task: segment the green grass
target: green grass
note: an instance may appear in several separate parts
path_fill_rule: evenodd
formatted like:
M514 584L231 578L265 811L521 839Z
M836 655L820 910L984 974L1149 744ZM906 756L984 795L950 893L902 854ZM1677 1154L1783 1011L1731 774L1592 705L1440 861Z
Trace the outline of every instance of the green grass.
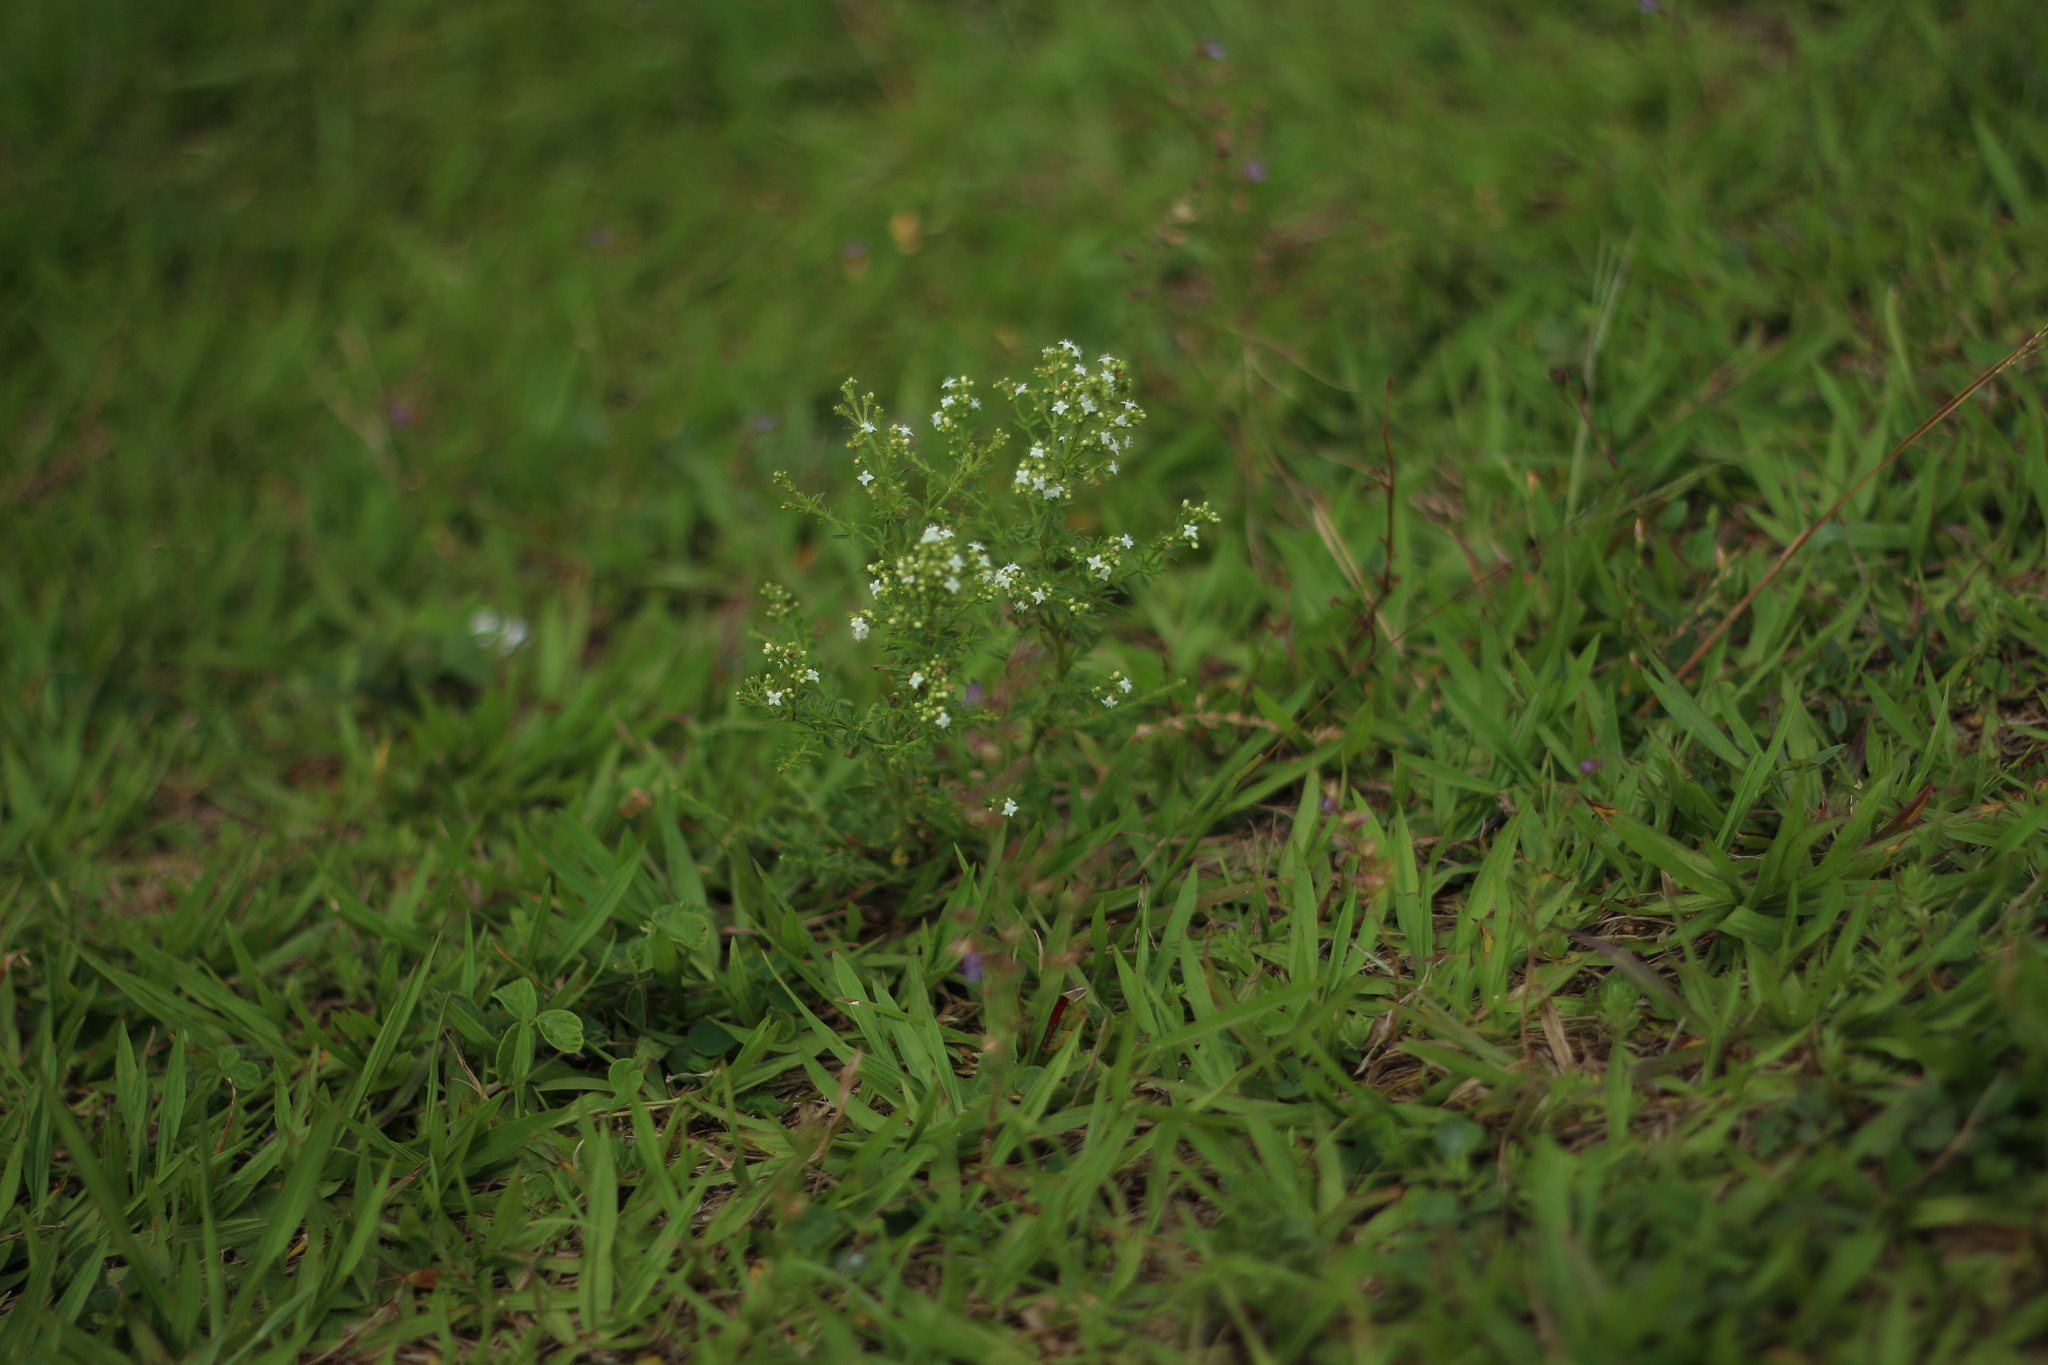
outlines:
M29 3L0 17L0 1357L10 1361L840 1360L2003 1362L2048 1359L2048 949L2048 421L2033 368L2014 369L1860 489L1682 681L1679 666L1790 542L1944 399L2048 319L2048 25L2039 6L1327 5L419 3ZM1061 336L1131 357L1151 423L1125 488L1079 515L1150 533L1187 496L1226 513L1201 555L1143 593L1099 660L1165 692L1127 730L1046 751L1040 804L974 845L818 843L857 825L860 773L838 760L777 774L786 738L734 702L767 581L838 614L861 566L778 504L771 470L835 495L848 476L830 404L847 374L915 415L948 373L1019 374ZM505 656L468 627L482 607L530 626ZM973 783L971 752L946 748L933 772Z

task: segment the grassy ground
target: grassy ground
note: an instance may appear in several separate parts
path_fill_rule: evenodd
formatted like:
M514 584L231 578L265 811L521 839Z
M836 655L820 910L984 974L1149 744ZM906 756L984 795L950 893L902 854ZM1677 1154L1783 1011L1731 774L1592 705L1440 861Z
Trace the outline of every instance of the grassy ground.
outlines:
M450 3L30 3L0 17L0 1211L0 1356L10 1361L726 1360L2022 1361L2046 1357L2048 714L2048 419L2029 368L2002 376L1875 479L1854 481L1950 394L2048 318L2048 26L2038 5L1259 5ZM1027 810L966 840L864 834L860 772L839 759L776 773L787 738L737 701L765 582L787 582L828 620L856 600L859 564L779 503L768 473L843 491L833 392L849 373L911 415L957 370L995 380L1063 336L1130 357L1151 422L1120 493L1076 516L1149 534L1188 496L1226 513L1202 553L1139 595L1096 659L1160 690L1128 722L1045 747ZM974 733L932 752L935 778L977 784ZM1766 584L1778 553L1853 486L1846 505ZM1689 673L1681 665L1758 583L1756 601Z

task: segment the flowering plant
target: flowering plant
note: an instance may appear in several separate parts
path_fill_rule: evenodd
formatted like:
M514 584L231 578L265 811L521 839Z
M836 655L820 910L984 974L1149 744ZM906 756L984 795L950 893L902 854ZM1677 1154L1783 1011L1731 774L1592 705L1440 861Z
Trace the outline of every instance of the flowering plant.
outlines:
M1207 504L1182 503L1172 529L1143 542L1129 533L1091 534L1076 528L1069 515L1077 494L1115 478L1129 460L1136 429L1144 420L1122 361L1103 355L1092 369L1071 341L1047 348L1032 381L997 385L1026 448L1004 478L997 472L1012 432L984 429L983 404L971 379L948 378L923 443L907 425L886 425L874 397L847 381L838 411L855 429L849 444L863 503L844 516L777 473L789 507L807 512L863 547L868 560L864 602L845 622L852 640L873 652L887 681L882 701L857 706L816 663L789 592L768 589L768 615L778 630L762 645L768 667L742 685L742 698L792 723L808 740L791 762L821 743L878 764L898 797L935 794L927 775L933 748L959 733L977 707L1001 719L1002 745L1025 757L1054 729L1101 722L1131 695L1135 684L1121 672L1095 677L1083 666L1111 613L1131 586L1163 565L1174 550L1198 545L1201 527L1219 520ZM1008 684L993 694L968 677L974 666L1006 659ZM1015 685L1034 659L1048 665L1050 676ZM996 808L1005 816L1018 812L1015 793L1005 793Z

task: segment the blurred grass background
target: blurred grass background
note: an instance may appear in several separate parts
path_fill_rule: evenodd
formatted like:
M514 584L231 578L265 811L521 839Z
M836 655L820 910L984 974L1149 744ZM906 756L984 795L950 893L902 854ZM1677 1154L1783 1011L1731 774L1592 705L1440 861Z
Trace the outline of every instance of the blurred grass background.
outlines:
M502 958L549 940L538 888L687 828L665 875L736 915L776 873L774 812L813 778L766 782L775 737L732 703L762 582L835 603L859 566L779 507L770 470L828 490L843 484L832 399L847 375L918 415L947 373L1020 374L1057 338L1130 357L1151 422L1131 480L1095 514L1151 529L1185 496L1227 510L1215 551L1138 602L1138 643L1221 708L1346 732L1341 758L1447 859L1499 831L1491 787L1572 765L1484 718L1572 702L1552 676L1582 650L1611 727L1565 736L1613 770L1657 749L1629 719L1646 676L1916 420L2048 317L2048 11L2035 4L1138 4L913 2L140 4L22 0L0 17L0 971L12 1148L47 1168L75 1120L115 1171L168 1094L158 1020L195 1039L191 1152L307 1141L306 1078L282 1061L310 1037L364 1069L351 1100L404 1088L378 1127L432 1122L417 1094L434 1033L363 1059L367 1020L420 981L487 1004ZM1324 1143L1316 1177L1351 1200L1361 1170L1412 1184L1404 1215L1436 1237L1372 1264L1396 1333L1281 1344L1286 1293L1241 1312L1230 1269L1174 1298L1110 1299L1080 1337L1040 1331L1001 1303L833 1300L807 1349L993 1359L1006 1334L1096 1358L1185 1358L1588 1359L1747 1359L1779 1339L1795 1359L2037 1358L2040 1279L1976 1204L1954 1217L2005 1257L1957 1278L1900 1228L1929 1215L1849 1193L1858 1151L1767 1181L1758 1163L1837 1144L1898 1077L1862 1058L1832 1091L1759 1070L1728 1081L1727 1112L1775 1129L1689 1129L1706 1167L1667 1167L1610 1086L1605 1169L1536 1147L1533 1250L1513 1260L1501 1194L1463 1164L1480 1128L1448 1118L1427 1142L1456 1178ZM2048 511L2036 378L2023 371L1867 491L1726 663L1760 733L1794 695L1818 717L1803 761L1856 733L1863 671L1926 657L1991 699L1980 753L1940 739L1970 696L1888 682L1927 741L1895 748L1955 812L2039 780L1998 699L2038 690L2040 529ZM226 1358L229 1319L151 1327L99 1267L129 1204L16 1164L2 1293L98 1331L17 1338L71 1358ZM801 1208L768 1203L718 1271L685 1271L696 1327L734 1315L705 1358L781 1358L771 1320L814 1291L743 1267L808 1247ZM1355 1223L1286 1224L1280 1159L1248 1175L1210 1138L1180 1166L1232 1212L1253 1261L1314 1267ZM441 1351L684 1350L688 1338L517 1315L445 1288L419 1332ZM1916 864L1891 951L1844 949L1815 971L1821 986L1960 973L1924 910L1980 867L1947 850ZM473 1199L459 1172L376 1223L378 1275L493 1261L451 1210ZM1886 1043L1955 1088L1916 1151L1932 1183L2008 1042L1961 1062L1961 1004ZM232 981L276 1037L137 1005L78 955ZM1678 774L1646 797L1660 820L1737 830L1744 798ZM861 907L786 875L775 886L837 948L862 939ZM1973 897L2022 894L2027 843L1996 825ZM1706 1264L1714 1290L1649 1327L1624 1318ZM338 1346L340 1326L301 1303L274 1358ZM1358 607L1398 570L1385 615L1417 636L1383 658ZM2037 1158L1999 1157L2013 1208L2038 1207ZM1197 786L1232 747L1203 742L1160 763ZM1093 1284L1053 1245L1015 1284ZM530 629L508 658L471 628L484 608ZM972 1262L1000 1220L945 1224L949 1256ZM1633 1019L1633 995L1605 989L1570 1021ZM1702 991L1767 970L1738 955L1682 983ZM1406 946L1430 935L1429 899L1403 883ZM1315 817L1300 758L1268 794ZM586 1001L588 1024L638 1060L628 1023ZM2037 1093L2013 1082L2010 1150L2025 1146ZM200 1234L145 1210L133 1224L175 1250ZM572 1157L537 1140L521 1177L539 1185ZM722 1043L655 1045L709 1075ZM235 1106L274 1081L276 1113L258 1122ZM1906 999L1873 987L1840 1027ZM1118 852L1133 824L1068 835ZM1472 985L1451 1033L1499 1001ZM230 1321L253 1332L265 1300L252 1288ZM1379 470L1398 477L1393 545ZM1450 717L1433 691L1487 699ZM949 894L912 877L903 907Z
M1809 7L1454 6L671 5L206 5L163 10L108 3L9 6L0 286L7 476L11 848L36 825L54 862L146 838L151 783L36 768L26 728L63 728L127 750L116 766L224 792L332 758L332 711L353 694L402 697L477 601L538 619L554 603L605 633L646 618L720 645L658 685L663 710L701 713L728 687L735 632L713 628L763 575L793 573L801 534L762 493L769 466L816 470L833 447L829 395L850 372L915 413L945 372L1009 370L1061 335L1132 354L1158 417L1147 475L1161 496L1228 485L1246 495L1255 556L1276 474L1326 490L1358 482L1330 448L1373 463L1386 378L1409 468L1438 470L1569 445L1576 403L1551 377L1582 364L1601 253L1633 248L1611 337L1609 443L1629 449L1758 344L1773 363L1696 443L1740 469L1745 442L1801 443L1779 419L1826 412L1807 365L1887 364L1879 304L1895 288L1918 382L1931 391L2021 329L2041 296L2022 266L2041 230L2044 22L2032 5Z

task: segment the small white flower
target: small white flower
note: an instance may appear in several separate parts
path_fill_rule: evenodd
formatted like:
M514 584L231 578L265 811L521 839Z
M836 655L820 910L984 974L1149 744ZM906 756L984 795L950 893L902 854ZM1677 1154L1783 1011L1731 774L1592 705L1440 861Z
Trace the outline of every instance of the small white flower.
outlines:
M1117 441L1113 434L1108 431L1102 431L1098 433L1100 442L1107 447L1113 450L1118 449Z
M934 724L941 729L949 728L951 721L950 713L940 712L934 719Z
M1022 382L1020 382L1015 385L1013 396L1020 397L1028 392L1028 385Z
M886 584L882 580L878 578L871 581L870 586L871 595L879 599L884 593Z
M1046 600L1047 594L1044 588L1040 587L1032 589L1032 598L1034 604L1041 604Z
M878 431L876 425L870 421L863 421L859 427L860 434L865 435L872 434Z
M945 415L942 411L933 413L931 417L931 424L935 427L939 427L944 421Z
M1078 358L1081 353L1080 349L1070 340L1063 340L1058 344L1059 348L1066 350L1071 355Z
M1135 402L1125 399L1122 403L1123 408L1127 411L1136 411L1137 409Z
M951 390L962 382L962 377L948 377L942 381L942 389Z
M1111 474L1117 474L1120 470L1120 466L1118 461L1112 459L1108 464L1108 469Z
M1198 529L1195 524L1187 524L1182 527L1182 532L1189 542L1193 544L1197 542Z
M1106 708L1113 709L1118 705L1118 699L1113 695L1105 695L1102 699L1102 703Z
M1029 454L1031 458L1038 459L1043 459L1046 455L1046 448L1041 444L1034 444L1031 448Z
M807 681L815 683L820 681L820 673L814 668L806 671L805 677Z
M1127 677L1120 677L1119 681L1119 685L1122 691L1127 694L1131 692L1133 687L1131 680Z
M1061 485L1053 484L1046 487L1043 495L1046 500L1055 500L1064 495L1065 490Z
M866 615L856 615L851 618L850 626L855 641L864 641L868 638L870 631L870 623Z
M859 476L858 481L865 487L870 485L874 482L875 477L871 471L863 470Z
M951 593L957 595L961 587L961 582L958 577L949 575L943 582L943 586Z
M1128 549L1134 548L1135 543L1132 537L1127 533L1118 538L1123 548Z
M935 523L927 526L921 535L920 543L926 544L939 543L952 539L954 532Z
M906 438L910 438L913 434L912 429L906 425L899 425L894 428L895 432Z
M1115 425L1121 427L1127 427L1129 423L1129 418L1127 413L1118 413L1113 421Z
M970 398L970 405L974 410L979 411L982 406L977 398Z
M1006 798L1003 806L1002 813L1004 817L1010 817L1015 815L1018 809L1018 805L1014 798Z
M914 691L920 689L925 680L925 676L920 669L912 673L906 681L909 688Z
M1098 555L1089 557L1086 564L1096 573L1098 577L1106 581L1110 576L1110 566L1104 558Z
M1098 409L1092 397L1083 394L1078 401L1084 414L1092 415L1096 413Z
M767 704L771 706L779 706L783 703L784 692L781 690L769 689L766 694Z
M1064 400L1060 400L1051 405L1051 409L1054 413L1062 415L1068 411L1069 406Z
M470 632L479 643L501 655L511 655L526 641L529 631L527 623L519 617L501 617L487 607L473 613L468 623Z
M1088 373L1084 364L1077 363L1074 367L1074 373L1081 378L1087 378Z

